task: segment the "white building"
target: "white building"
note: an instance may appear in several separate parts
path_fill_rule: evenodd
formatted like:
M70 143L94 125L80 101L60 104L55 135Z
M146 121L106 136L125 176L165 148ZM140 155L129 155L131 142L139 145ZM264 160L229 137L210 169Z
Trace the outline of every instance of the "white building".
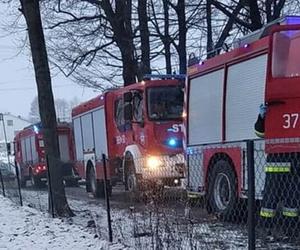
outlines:
M6 150L5 145L5 139L4 132L3 123L4 120L4 125L7 138L7 141L12 143L16 134L16 133L23 129L25 127L29 126L31 123L27 120L23 118L20 116L16 116L12 114L8 113L3 113L3 121L1 120L1 113L0 116L0 151Z

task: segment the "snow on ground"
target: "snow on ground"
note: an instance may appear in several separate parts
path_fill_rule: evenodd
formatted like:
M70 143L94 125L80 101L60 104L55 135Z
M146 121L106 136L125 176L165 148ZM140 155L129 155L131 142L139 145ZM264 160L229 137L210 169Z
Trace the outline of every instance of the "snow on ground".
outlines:
M17 206L9 200L0 196L0 249L18 250L21 249L41 250L48 249L108 249L124 249L120 244L110 245L107 241L99 239L99 236L92 232L89 228L85 228L76 224L66 222L61 219L56 218L54 219L45 214L27 206L21 207Z

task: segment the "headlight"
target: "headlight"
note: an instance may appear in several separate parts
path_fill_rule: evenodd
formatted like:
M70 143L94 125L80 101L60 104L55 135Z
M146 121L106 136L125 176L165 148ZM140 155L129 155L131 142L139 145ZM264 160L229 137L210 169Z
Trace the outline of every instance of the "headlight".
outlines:
M155 170L161 165L161 161L160 161L159 157L155 156L151 156L147 157L147 159L146 166L151 170Z

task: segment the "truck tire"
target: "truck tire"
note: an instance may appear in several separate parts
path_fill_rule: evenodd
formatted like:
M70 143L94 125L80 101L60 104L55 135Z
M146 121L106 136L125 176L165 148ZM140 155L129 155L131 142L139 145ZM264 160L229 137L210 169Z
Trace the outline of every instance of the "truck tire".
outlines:
M97 180L96 177L95 171L93 167L91 167L88 174L89 178L89 184L90 190L94 197L97 198L103 198L105 197L104 182L104 181Z
M21 168L19 164L17 164L16 167L16 175L17 175L19 179L19 183L21 188L25 188L26 186L27 180L25 176L22 176L21 172Z
M237 183L235 175L233 170L231 166L228 161L224 160L218 160L214 165L212 170L209 174L208 185L208 211L219 216L220 219L225 220L233 220L235 216L235 212L237 205L238 198L237 197Z
M20 186L23 188L27 187L26 186L27 180L23 177L24 178L20 177L21 178L20 181Z
M42 182L40 178L33 175L31 171L30 176L30 178L32 186L37 187L35 188L40 188L45 186L45 183L43 181Z
M126 180L127 190L131 193L137 193L139 190L139 188L136 174L131 170L132 171L128 171L126 175Z
M79 185L78 180L74 179L68 179L70 180L65 180L65 186L68 187L78 187Z
M131 155L126 155L125 160L125 165L124 163L125 169L125 190L132 194L138 194L140 190L140 179L136 173L133 159Z

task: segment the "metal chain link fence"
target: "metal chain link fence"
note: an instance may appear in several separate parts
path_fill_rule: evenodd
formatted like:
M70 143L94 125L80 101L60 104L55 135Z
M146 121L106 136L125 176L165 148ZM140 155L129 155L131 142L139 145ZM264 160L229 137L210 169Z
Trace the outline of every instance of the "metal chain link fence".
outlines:
M15 167L15 165L8 161L0 161L0 192L1 192L3 196L5 196L9 198L13 201L18 204L22 204L22 200L20 195L20 191L18 183L18 178L17 171Z
M189 147L185 157L178 156L134 159L126 156L120 172L122 178L112 186L110 180L110 163L115 159L105 159L108 179L106 182L98 180L91 184L91 178L74 182L72 186L66 185L65 189L68 202L76 217L64 219L67 223L78 224L98 237L107 239L135 249L255 249L300 249L299 203L300 199L300 154L296 152L300 145L300 140L284 140L258 140L251 143L247 142L236 142L219 145L201 145ZM34 207L44 212L48 212L48 184L36 188L29 179L21 189L23 204ZM0 192L4 190L6 195L16 202L20 203L20 195L18 191L18 182L15 167L11 166L14 171L9 171L9 167L1 165ZM105 187L110 199L105 194Z

